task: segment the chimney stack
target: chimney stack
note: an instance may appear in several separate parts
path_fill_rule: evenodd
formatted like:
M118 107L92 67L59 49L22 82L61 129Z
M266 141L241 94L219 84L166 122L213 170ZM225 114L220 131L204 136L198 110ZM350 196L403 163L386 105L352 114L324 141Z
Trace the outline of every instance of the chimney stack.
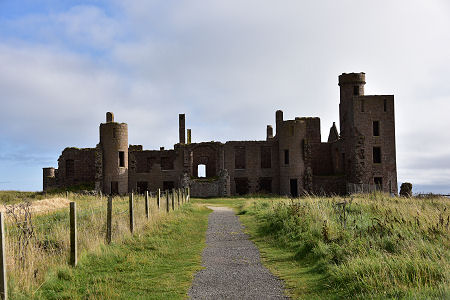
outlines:
M181 144L185 144L185 114L179 114L179 143Z

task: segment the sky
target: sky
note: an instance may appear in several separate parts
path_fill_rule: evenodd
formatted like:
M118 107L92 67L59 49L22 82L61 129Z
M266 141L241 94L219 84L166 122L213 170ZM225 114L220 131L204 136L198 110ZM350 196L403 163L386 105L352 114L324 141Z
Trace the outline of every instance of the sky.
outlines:
M186 113L186 127L192 129L193 141L264 140L267 124L274 124L276 109L282 109L286 120L299 116L321 117L322 140L326 141L332 121L338 123L339 88L337 83L340 73L366 72L365 94L395 94L397 164L399 184L406 181L413 183L415 192L450 193L450 2L446 0L377 0L323 0L315 1L221 0L213 1L187 0L135 1L0 0L0 190L42 190L42 167L57 166L57 160L64 147L94 147L98 142L98 125L105 120L105 112L114 111L116 121L129 123L129 144L141 144L147 149L171 148L178 140L178 113Z

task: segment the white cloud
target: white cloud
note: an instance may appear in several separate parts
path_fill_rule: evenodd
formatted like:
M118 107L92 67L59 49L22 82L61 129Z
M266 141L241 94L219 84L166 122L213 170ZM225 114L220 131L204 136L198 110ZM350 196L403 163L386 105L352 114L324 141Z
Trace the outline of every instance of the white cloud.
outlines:
M192 127L194 140L264 139L266 124L273 123L275 110L282 108L287 119L297 116L317 116L322 118L322 139L326 140L330 124L338 119L339 92L336 78L341 72L363 71L367 73L366 94L396 94L397 149L399 181L430 183L430 172L439 173L440 183L449 181L450 160L443 161L440 173L430 167L428 173L414 165L415 160L432 163L433 157L450 152L449 122L445 115L450 108L450 91L446 81L450 76L450 58L447 53L450 46L450 6L444 1L340 1L301 2L297 1L186 1L148 1L116 2L117 15L106 14L100 7L81 6L47 16L30 16L11 22L10 26L29 31L38 39L22 42L0 39L0 87L5 109L0 112L0 126L9 129L1 134L36 145L44 143L54 146L78 144L92 147L97 141L97 126L107 110L114 110L117 120L129 122L130 143L141 143L148 147L170 146L177 141L177 113L187 112L187 126Z

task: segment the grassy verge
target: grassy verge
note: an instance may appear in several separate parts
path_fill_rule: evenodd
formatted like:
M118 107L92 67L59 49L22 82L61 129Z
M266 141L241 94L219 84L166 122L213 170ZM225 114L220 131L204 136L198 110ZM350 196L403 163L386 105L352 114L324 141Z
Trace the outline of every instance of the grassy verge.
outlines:
M100 247L98 251L84 254L76 268L63 267L57 268L50 274L42 286L34 295L38 299L103 299L107 298L136 299L181 299L185 298L195 271L199 270L201 261L201 252L205 245L205 234L207 227L207 217L210 211L199 206L188 204L182 209L164 217L138 234L126 239L122 242Z
M240 208L239 213L243 222L252 238L261 251L263 262L272 272L284 280L291 296L297 299L311 298L316 299L350 298L359 299L448 299L450 295L449 287L450 277L450 261L449 198L416 199L393 198L380 194L355 196L354 198L323 198L313 197L296 200L280 199L238 199L214 200L211 202Z
M35 214L25 214L19 209L14 216L7 214L5 225L6 251L8 286L9 295L13 298L28 298L38 290L46 279L48 271L68 264L69 258L69 210L67 201L63 199L68 206L61 209ZM75 194L69 193L69 200L77 202L77 217L78 249L79 257L82 257L105 246L106 228L106 197L99 197ZM144 196L135 194L134 203L135 232L138 234L150 228L166 217L165 209L166 205L165 199L161 199L161 210L157 206L156 198L150 196L149 201L150 220L146 220ZM112 215L112 238L114 242L118 243L130 237L129 226L129 205L128 197L114 197ZM23 204L15 204L19 207Z

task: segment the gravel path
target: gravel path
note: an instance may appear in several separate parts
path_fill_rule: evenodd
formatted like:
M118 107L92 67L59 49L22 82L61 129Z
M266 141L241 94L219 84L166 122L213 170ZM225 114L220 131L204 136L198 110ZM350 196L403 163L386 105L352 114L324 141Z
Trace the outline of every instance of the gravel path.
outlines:
M255 245L249 240L247 235L242 232L243 227L238 218L231 209L222 207L209 207L214 210L210 215L206 237L207 247L204 249L202 257L204 269L200 271L196 274L191 288L188 294L193 299L290 299L283 295L283 282L270 273L268 269L261 265L259 252Z

